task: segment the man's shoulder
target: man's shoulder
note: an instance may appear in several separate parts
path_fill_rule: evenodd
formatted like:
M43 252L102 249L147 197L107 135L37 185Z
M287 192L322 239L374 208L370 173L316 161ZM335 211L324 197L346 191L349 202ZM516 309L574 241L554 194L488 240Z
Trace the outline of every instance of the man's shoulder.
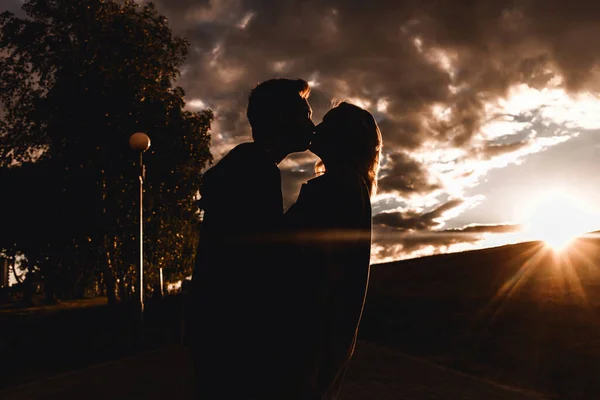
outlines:
M217 176L221 179L228 175L241 176L247 173L256 173L258 169L278 169L274 163L270 163L266 151L252 142L247 142L238 145L228 152L224 157L205 173L205 179L213 176Z
M248 162L264 164L271 166L277 166L269 158L269 156L265 149L253 142L247 142L239 144L235 147L224 157L222 161L228 160L230 162L237 162L244 161Z
M251 154L256 151L256 144L253 142L244 142L239 144L232 148L224 158L230 157L234 157L247 154Z
M227 205L238 198L237 194L244 193L251 193L256 190L269 196L273 194L281 193L279 170L275 163L269 161L269 157L265 150L253 143L242 143L234 148L215 165L203 174L199 192L202 196L201 205L205 210L212 207L207 203ZM253 197L260 200L261 196L249 196L244 204L252 204Z

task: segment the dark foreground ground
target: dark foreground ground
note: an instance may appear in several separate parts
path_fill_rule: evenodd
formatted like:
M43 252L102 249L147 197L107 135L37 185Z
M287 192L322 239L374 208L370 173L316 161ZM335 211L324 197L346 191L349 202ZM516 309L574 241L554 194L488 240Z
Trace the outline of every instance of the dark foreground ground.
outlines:
M107 399L118 400L143 399L147 400L170 399L195 399L195 394L190 362L184 348L180 346L171 346L45 379L0 392L2 400L49 399ZM535 394L504 387L429 363L425 361L409 357L395 350L360 342L339 400L534 400L543 398Z
M535 242L459 254L446 255L373 266L367 302L360 333L362 342L345 388L345 399L493 399L498 397L468 394L475 380L461 381L456 373L443 374L421 361L412 361L413 357L503 385L522 388L541 394L547 398L571 400L600 399L600 250L600 240L581 241L573 251L557 256ZM106 305L89 303L87 307L50 308L42 310L0 311L0 390L136 354L146 354L119 362L106 370L95 369L70 381L84 380L94 387L104 381L106 390L121 379L132 379L140 384L128 384L128 390L145 390L138 379L151 379L153 390L160 394L161 373L168 377L174 371L161 369L166 365L185 365L178 349L150 353L146 352L164 348L172 349L181 339L182 300L176 296L167 298L163 304L148 304L143 335L138 328L139 316L133 308L122 306L111 310ZM114 377L109 370L121 371ZM184 377L187 369L176 374ZM182 388L191 383L180 381Z
M135 307L123 304L112 308L107 305L106 299L102 298L63 302L56 305L23 309L12 309L0 310L0 389L33 381L57 374L159 348L166 345L180 342L182 309L180 297L174 296L166 298L162 304L148 302L146 308L143 333L139 330L140 322L139 311Z

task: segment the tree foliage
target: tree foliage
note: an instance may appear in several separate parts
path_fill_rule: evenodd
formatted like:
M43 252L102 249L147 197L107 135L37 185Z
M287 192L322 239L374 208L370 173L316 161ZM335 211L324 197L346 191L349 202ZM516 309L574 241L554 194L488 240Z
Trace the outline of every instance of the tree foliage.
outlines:
M158 267L164 267L171 275L179 277L191 273L190 249L195 248L197 216L193 200L199 186L200 172L212 158L209 150L211 114L209 110L194 113L184 110L184 90L173 86L187 53L188 41L172 34L166 19L158 13L153 4L139 5L133 1L93 0L28 0L22 6L28 18L19 18L10 13L0 14L0 99L6 112L0 123L0 179L14 189L9 214L3 217L16 229L0 234L4 247L23 251L32 262L39 265L47 287L61 295L80 295L83 288L95 279L105 284L111 293L118 279L123 293L130 291L135 279L133 272L137 259L138 193L138 155L128 148L129 135L142 130L152 138L152 148L143 155L147 170L144 196L146 280L150 285Z

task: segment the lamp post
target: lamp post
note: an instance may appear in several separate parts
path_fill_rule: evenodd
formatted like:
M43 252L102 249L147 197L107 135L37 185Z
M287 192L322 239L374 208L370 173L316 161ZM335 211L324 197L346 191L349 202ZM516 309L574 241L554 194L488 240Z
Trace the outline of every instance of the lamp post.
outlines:
M129 140L129 144L132 150L139 151L139 163L140 167L139 184L139 216L140 220L139 225L139 257L139 275L138 279L139 291L139 298L141 315L141 319L143 322L144 302L143 275L143 196L143 181L145 177L145 171L143 163L143 153L150 148L150 138L145 133L137 132L132 135Z

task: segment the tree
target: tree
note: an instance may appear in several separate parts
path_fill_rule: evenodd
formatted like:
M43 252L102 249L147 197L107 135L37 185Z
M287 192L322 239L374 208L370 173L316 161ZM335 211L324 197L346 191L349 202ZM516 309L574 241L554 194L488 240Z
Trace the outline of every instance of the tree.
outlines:
M128 136L137 131L144 131L152 138L152 148L145 156L148 173L145 184L146 260L152 260L148 273L151 279L157 264L173 269L185 250L195 246L196 235L192 234L198 221L193 202L199 187L200 172L212 159L209 149L211 110L193 113L184 110L184 90L173 86L187 53L188 41L173 35L164 17L158 14L153 4L141 6L130 0L28 0L22 6L28 18L19 18L7 12L0 15L0 98L6 113L0 124L0 168L13 170L35 165L26 193L28 204L35 203L42 209L32 215L14 203L28 234L19 236L16 248L29 248L28 259L39 266L50 296L78 296L92 276L104 283L110 300L115 301L115 281L126 282L121 291L130 291L134 281L130 270L136 259L137 211L137 157L128 147ZM188 265L179 275L191 272ZM26 185L20 180L15 186Z

